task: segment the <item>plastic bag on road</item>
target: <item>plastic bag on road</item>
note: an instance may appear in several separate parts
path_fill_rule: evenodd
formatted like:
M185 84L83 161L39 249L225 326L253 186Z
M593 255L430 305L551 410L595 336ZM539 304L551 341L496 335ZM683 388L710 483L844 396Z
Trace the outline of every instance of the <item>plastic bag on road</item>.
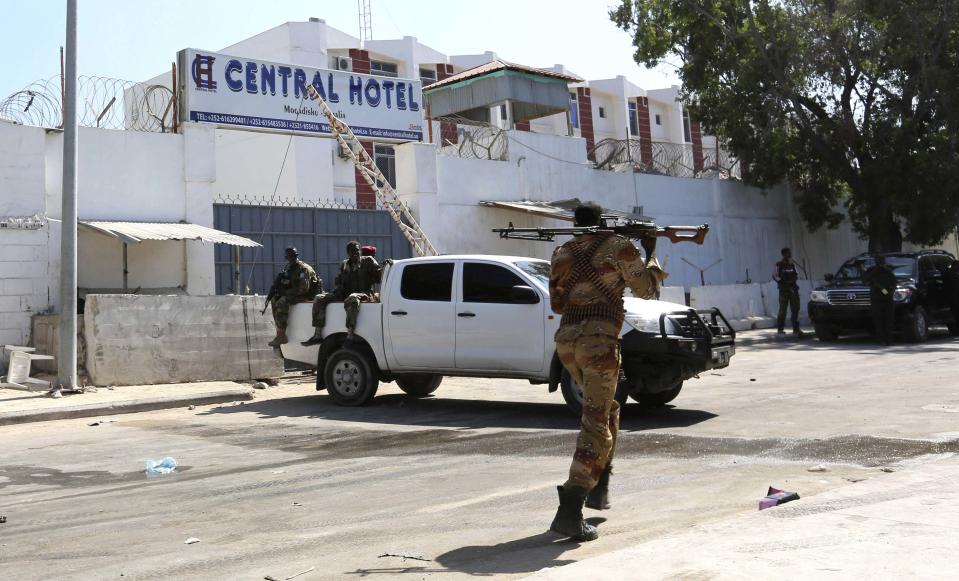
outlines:
M176 461L171 457L166 457L159 461L151 460L146 460L146 472L148 476L164 475L173 473L177 465Z

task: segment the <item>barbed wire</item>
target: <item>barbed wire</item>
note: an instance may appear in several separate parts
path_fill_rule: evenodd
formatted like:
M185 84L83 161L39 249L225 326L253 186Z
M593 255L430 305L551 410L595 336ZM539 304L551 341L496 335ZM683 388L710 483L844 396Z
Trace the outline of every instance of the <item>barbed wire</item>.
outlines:
M703 149L702 154L702 170L696 169L694 148L691 143L675 143L659 141L651 142L649 148L651 155L644 155L640 139L616 139L608 138L597 143L592 151L595 160L594 168L613 171L632 171L665 175L675 177L701 177L715 175L723 179L739 176L739 161L727 151L721 149L718 153L713 149Z
M456 143L447 140L441 144L437 151L441 155L466 159L474 159L504 161L508 160L509 146L508 132L487 122L482 122L455 115L448 115L433 120L456 124Z
M331 209L352 210L374 208L358 208L355 201L340 199L313 199L284 196L275 196L251 194L227 193L223 193L215 195L214 204L275 207ZM376 210L382 210L381 205L377 202Z
M79 76L78 81L78 98L77 113L79 126L84 127L152 132L172 132L174 125L174 95L171 88L163 85L142 83L98 76ZM62 91L59 76L36 81L0 101L0 118L18 124L48 128L59 128L63 127L62 110Z

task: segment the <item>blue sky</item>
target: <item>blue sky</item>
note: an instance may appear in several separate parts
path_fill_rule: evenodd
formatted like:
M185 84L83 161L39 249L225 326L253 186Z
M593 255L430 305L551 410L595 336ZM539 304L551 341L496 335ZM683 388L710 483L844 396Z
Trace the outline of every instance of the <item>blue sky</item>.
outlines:
M615 28L606 14L613 0L490 0L467 2L452 0L372 0L372 26L374 39L397 38L407 34L446 54L479 53L490 49L505 59L539 67L563 62L571 71L587 78L609 78L621 73L647 90L679 83L669 67L646 71L633 61L629 35ZM178 50L189 47L214 51L287 21L306 20L313 15L350 34L358 35L357 7L355 0L274 0L266 3L249 0L168 0L161 2L106 0L79 0L79 72L83 74L142 81L168 69ZM38 79L59 74L59 48L64 42L65 0L6 1L0 23L0 54L4 55L3 73L0 77L0 99Z

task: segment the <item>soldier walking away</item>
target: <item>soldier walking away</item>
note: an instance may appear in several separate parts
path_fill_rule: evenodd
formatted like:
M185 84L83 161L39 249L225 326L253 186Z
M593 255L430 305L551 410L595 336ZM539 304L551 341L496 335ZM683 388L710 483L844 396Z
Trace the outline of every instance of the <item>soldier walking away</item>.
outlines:
M791 248L783 248L781 252L782 260L776 263L773 273L773 280L778 283L779 297L779 307L777 321L777 335L783 337L787 308L791 310L791 318L793 331L796 336L802 336L799 320L800 300L798 282L798 274L796 264L792 261Z
M647 258L643 260L638 250L628 239L606 230L576 236L555 250L552 259L550 282L551 308L563 317L555 337L557 352L563 365L583 391L581 427L567 482L558 487L560 505L549 529L580 541L598 539L598 530L583 520L582 506L601 510L609 508L608 488L619 423L619 404L615 399L620 367L619 335L624 319L623 292L628 285L636 297L648 299L654 296L666 275L654 257L656 238L641 239ZM575 208L576 226L595 226L600 224L602 210L597 204L587 203Z
M322 331L325 323L327 305L334 302L343 302L346 313L347 339L352 341L354 334L361 302L370 302L374 300L373 285L379 282L382 274L382 269L373 256L362 256L359 243L351 240L346 246L348 258L341 263L332 292L317 294L314 300L312 315L312 323L315 329L313 336L301 344L305 346L317 345L323 341Z
M888 346L893 344L894 316L895 311L894 302L894 295L897 285L897 280L895 274L887 264L883 255L875 255L875 264L864 273L863 280L870 288L870 298L876 336L881 343Z
M288 264L277 276L268 298L271 302L276 328L276 337L269 342L270 346L276 348L288 342L286 331L290 310L293 304L311 300L313 296L322 291L322 284L312 267L298 258L298 250L294 247L286 247L285 256Z

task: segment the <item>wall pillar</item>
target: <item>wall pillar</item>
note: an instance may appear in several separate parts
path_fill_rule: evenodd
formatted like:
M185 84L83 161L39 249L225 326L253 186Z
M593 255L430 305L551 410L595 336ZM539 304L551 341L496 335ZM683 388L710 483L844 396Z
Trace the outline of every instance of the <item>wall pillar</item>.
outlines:
M440 145L454 144L458 143L457 127L455 123L443 120L440 124ZM437 65L437 81L441 81L453 76L453 65L441 63Z
M448 226L440 217L438 194L437 164L435 147L431 144L416 142L409 142L395 146L397 185L397 193L403 203L409 207L420 227L430 237L430 241L439 252L443 252L444 245L437 238Z
M213 184L216 180L216 156L215 131L213 127L194 123L185 123L182 129L183 139L185 194L184 218L186 222L213 228ZM215 295L214 245L195 241L185 241L185 280L187 293L194 296Z
M651 130L651 124L648 100L648 97L636 97L639 132L641 161L641 165L647 169L653 168L653 162Z
M376 205L376 196L373 188L366 181L358 169L354 167L356 190L356 207L359 209L375 209ZM359 141L371 158L374 156L374 143L371 141Z
M694 172L698 174L704 170L704 154L703 150L701 126L699 121L690 119L690 129L692 144L693 160Z
M368 74L370 73L370 59L368 51L359 49L349 49L349 55L352 60L352 71L357 73Z
M595 145L590 90L588 87L577 87L577 103L579 116L580 134L586 140L587 152L587 158L592 161L595 161L595 155L593 150Z

